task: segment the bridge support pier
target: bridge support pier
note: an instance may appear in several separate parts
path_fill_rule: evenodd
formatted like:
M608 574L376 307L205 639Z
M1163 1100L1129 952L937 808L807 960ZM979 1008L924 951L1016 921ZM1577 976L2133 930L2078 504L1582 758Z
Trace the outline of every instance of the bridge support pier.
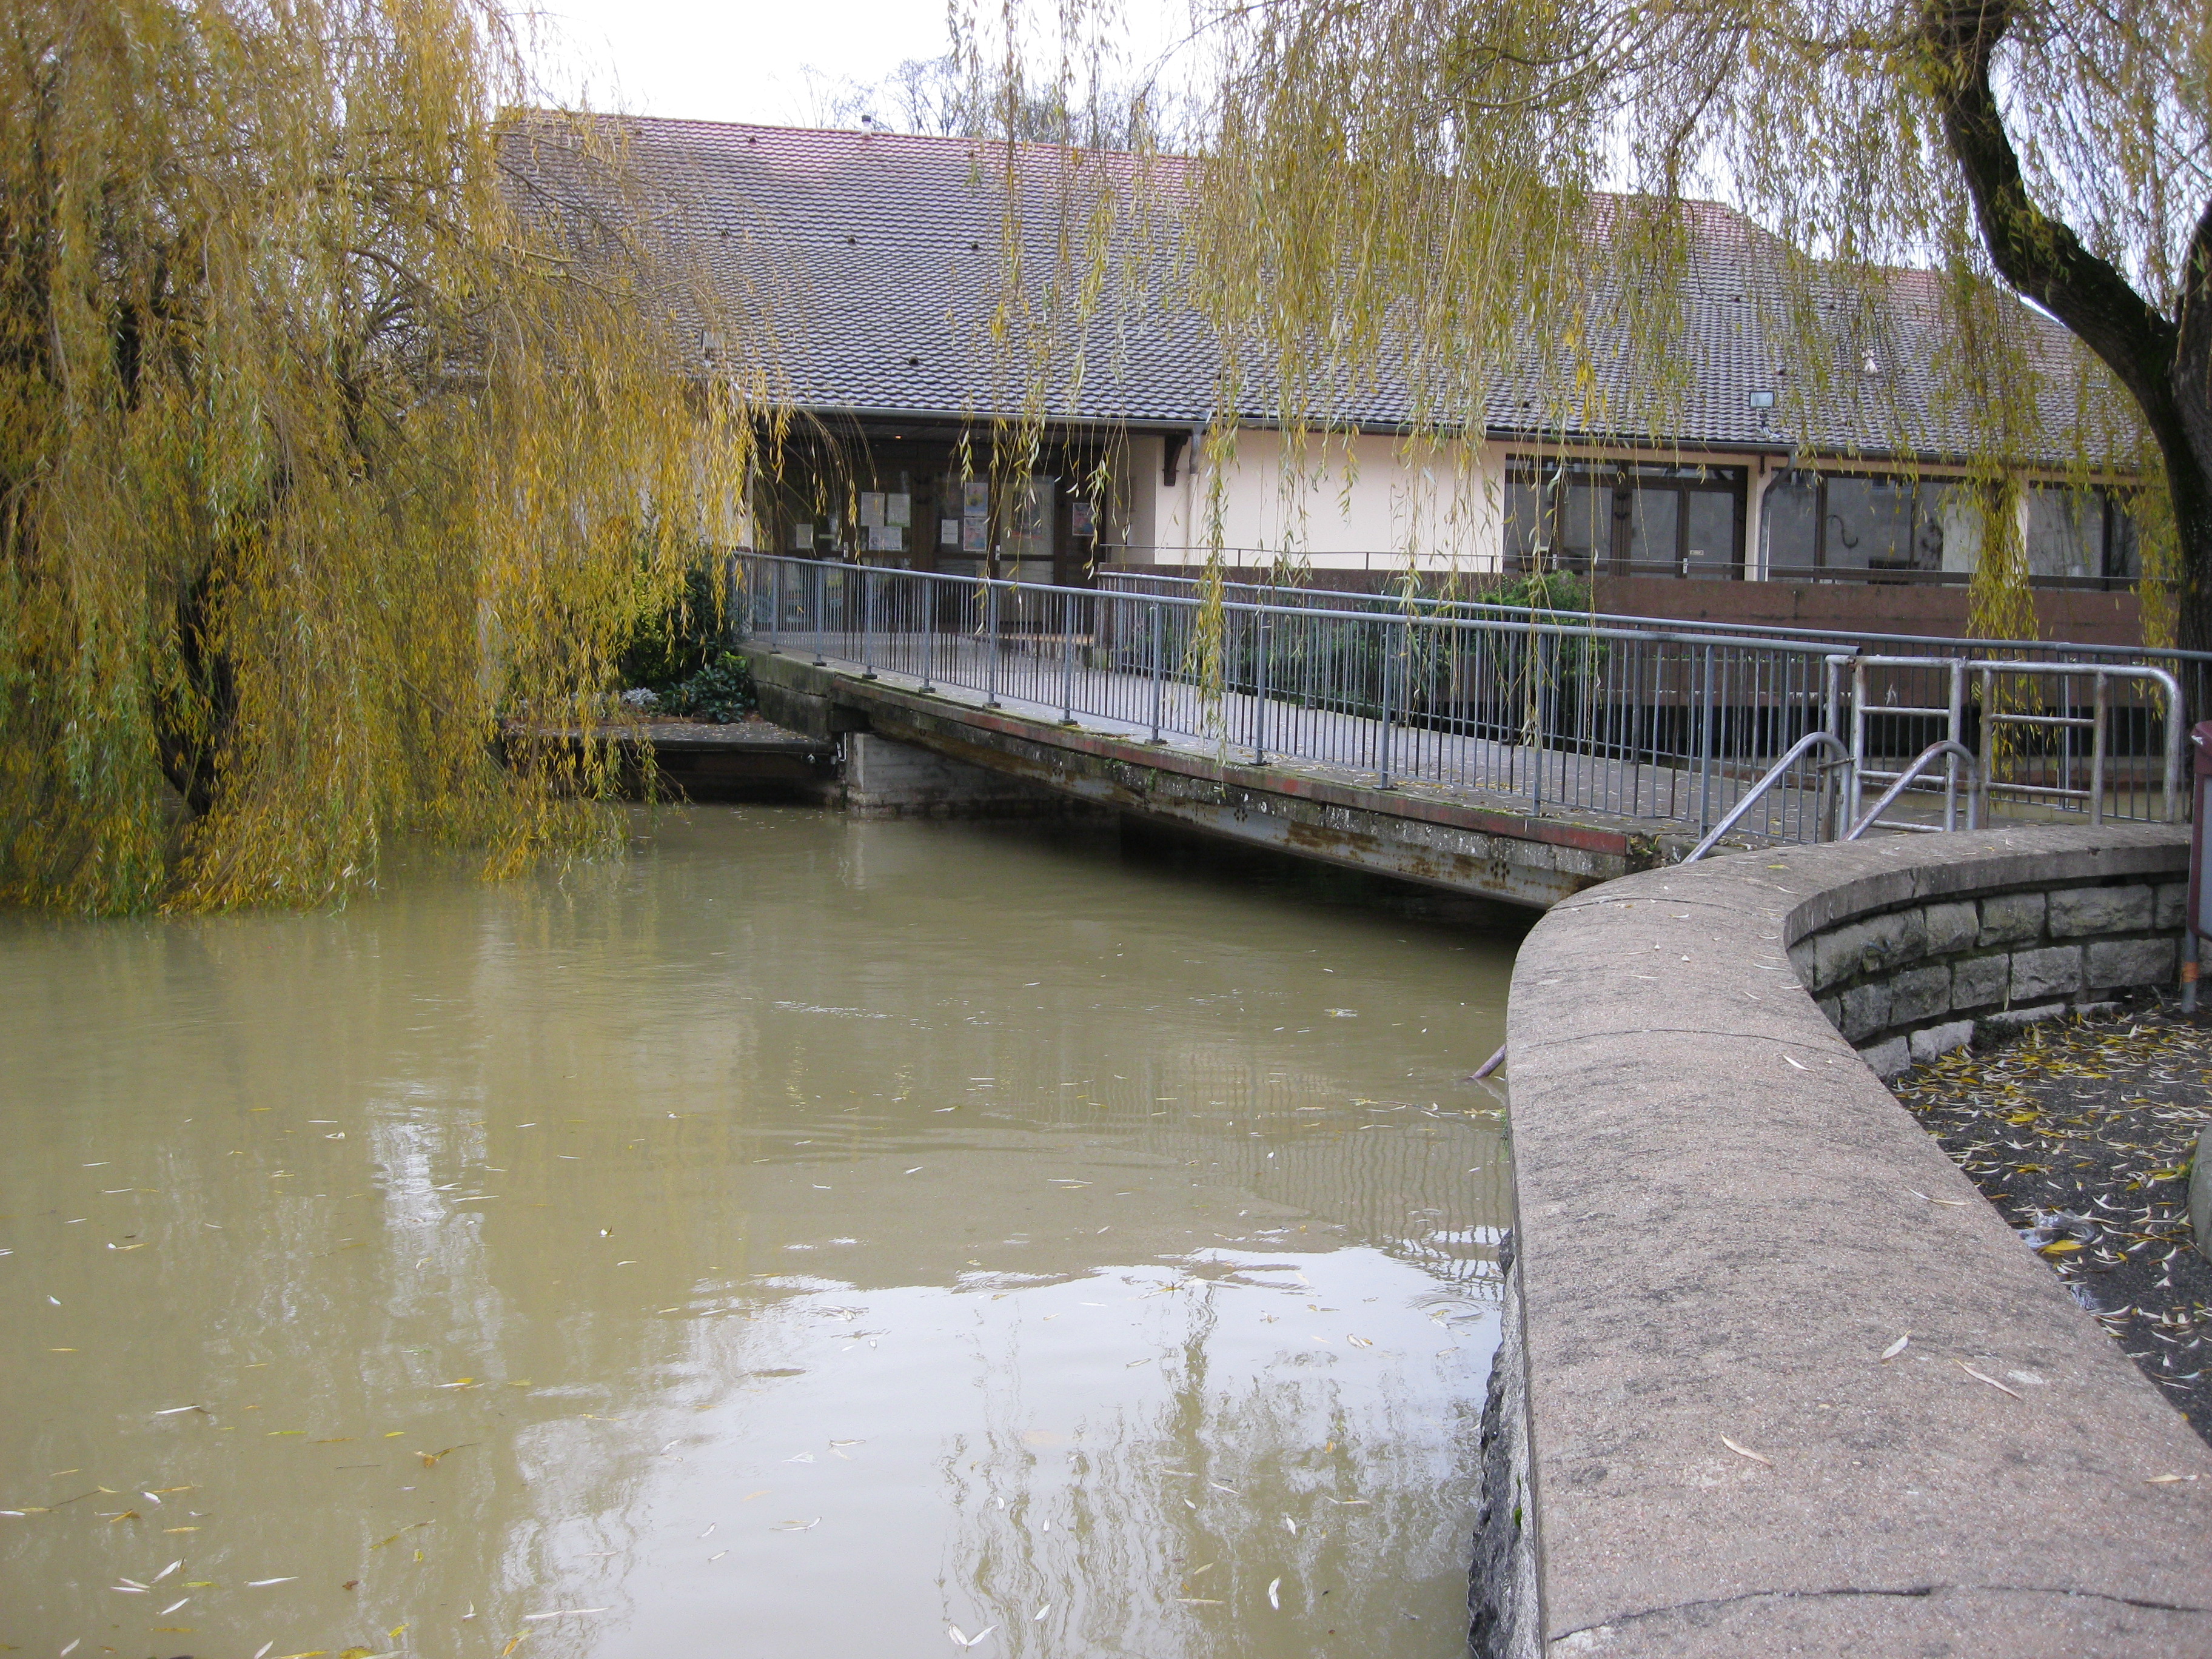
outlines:
M858 817L873 818L1063 817L1073 815L1087 816L1096 810L1046 787L874 733L853 732L845 737L845 798L848 811Z

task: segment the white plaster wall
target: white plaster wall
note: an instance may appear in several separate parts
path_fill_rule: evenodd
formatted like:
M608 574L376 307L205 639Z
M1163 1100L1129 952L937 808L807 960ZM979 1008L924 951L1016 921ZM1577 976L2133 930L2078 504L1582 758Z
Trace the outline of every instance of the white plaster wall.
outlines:
M1246 428L1221 480L1221 533L1228 558L1232 564L1264 565L1283 551L1303 556L1316 568L1401 568L1410 551L1421 568L1496 569L1502 537L1504 458L1493 447L1410 446L1391 436L1363 434L1314 442L1302 458L1286 454L1281 434ZM1164 484L1157 457L1149 467L1133 466L1130 518L1133 533L1150 513L1157 562L1185 563L1204 559L1213 483L1194 444L1185 449L1175 485Z
M1134 434L1127 441L1121 489L1117 492L1115 520L1110 539L1114 545L1105 552L1115 562L1128 563L1155 563L1153 550L1158 541L1164 441L1157 434Z

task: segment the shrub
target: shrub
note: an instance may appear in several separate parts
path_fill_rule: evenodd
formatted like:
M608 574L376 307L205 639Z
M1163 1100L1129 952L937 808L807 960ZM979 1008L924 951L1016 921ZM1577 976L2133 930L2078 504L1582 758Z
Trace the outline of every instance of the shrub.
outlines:
M663 691L659 708L665 713L718 724L743 720L757 704L748 659L738 654L724 652L690 677Z
M1593 601L1588 583L1573 573L1557 569L1523 574L1483 594L1484 603L1552 613L1589 614Z

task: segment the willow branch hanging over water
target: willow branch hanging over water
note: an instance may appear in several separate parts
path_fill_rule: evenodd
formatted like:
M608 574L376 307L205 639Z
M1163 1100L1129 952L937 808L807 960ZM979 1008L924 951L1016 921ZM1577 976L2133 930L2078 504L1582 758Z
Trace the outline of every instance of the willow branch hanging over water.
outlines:
M603 838L616 758L605 695L633 623L669 603L707 538L726 542L751 452L757 387L696 374L696 287L651 258L641 212L579 211L622 199L619 128L533 114L523 45L497 9L467 0L15 0L0 17L0 895L95 910L326 900L372 877L383 843L401 831L487 847L494 870ZM564 203L518 185L517 150L556 133L590 195Z
M2033 629L2015 524L2023 479L2116 480L2132 487L2148 574L2148 624L2212 648L2212 156L2207 149L2212 29L2204 4L2014 0L1194 0L1193 73L1213 89L1192 159L1152 166L1162 205L1111 204L1146 235L1171 219L1182 242L1179 295L1207 325L1218 367L1213 447L1224 451L1239 423L1280 426L1287 472L1386 402L1411 458L1498 440L1695 450L1711 416L1771 389L1774 452L1908 470L1942 464L1992 550L1973 597L1979 629ZM1030 87L1097 87L1098 54L1121 29L1114 12L1064 0L1049 29L1011 8L990 26L1009 38L1057 40L1057 70L1006 53L1006 109ZM1085 144L1080 98L1062 94L1068 145Z

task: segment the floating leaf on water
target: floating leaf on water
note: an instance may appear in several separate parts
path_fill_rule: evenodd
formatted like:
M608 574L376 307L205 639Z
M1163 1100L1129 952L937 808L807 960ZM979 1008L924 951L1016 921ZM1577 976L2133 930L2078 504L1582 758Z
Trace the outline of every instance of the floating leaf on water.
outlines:
M980 1644L995 1631L995 1625L987 1626L973 1637L967 1636L957 1625L948 1626L948 1638L954 1644L964 1648L972 1648Z
M1785 1053L1782 1057L1794 1067L1802 1071L1810 1070L1802 1063Z
M1769 1468L1774 1467L1770 1459L1735 1442L1727 1435L1721 1435L1722 1443L1730 1450L1745 1458Z
M246 1587L250 1588L265 1587L291 1582L296 1582L297 1576L275 1577L257 1581L247 1581Z
M574 1616L583 1616L603 1613L610 1609L605 1607L580 1608L547 1611L524 1616L526 1621L539 1621Z
M1271 1608L1280 1610L1279 1589L1282 1580L1279 1577L1271 1580L1267 1589L1267 1595Z
M1297 1534L1298 1528L1296 1520L1291 1516L1286 1515L1282 1517L1283 1523L1286 1531L1294 1537Z
M1042 1622L1051 1611L1052 1604L1048 1603L1039 1608L1031 1617L1031 1622Z
M2192 1481L2197 1478L2194 1475L2185 1475L2174 1474L2166 1474L2147 1478L2146 1484L2172 1484L2187 1481Z
M1909 1330L1897 1339L1882 1352L1881 1359L1886 1362L1894 1358L1904 1351L1909 1343L1911 1334Z

